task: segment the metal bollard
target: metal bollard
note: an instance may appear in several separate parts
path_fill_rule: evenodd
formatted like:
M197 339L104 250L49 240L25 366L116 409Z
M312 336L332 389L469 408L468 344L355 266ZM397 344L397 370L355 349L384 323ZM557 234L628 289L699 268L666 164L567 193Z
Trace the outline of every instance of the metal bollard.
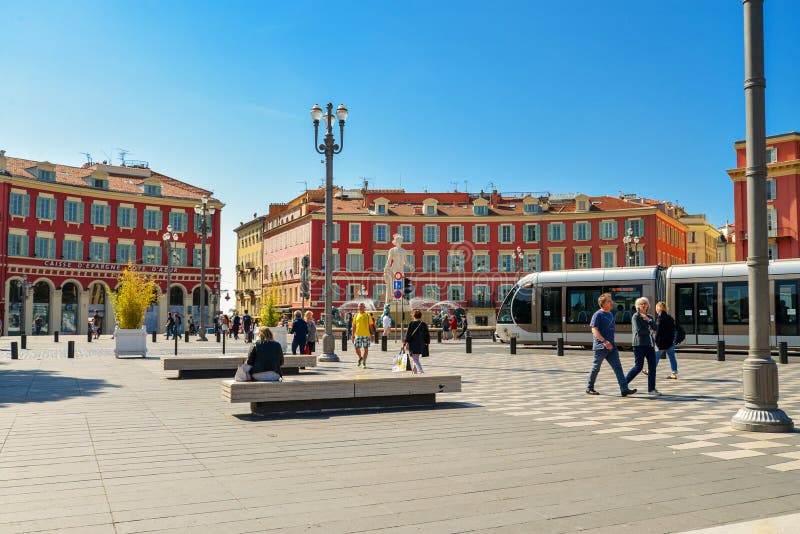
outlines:
M510 354L515 355L517 352L517 342L516 335L512 335L509 342L510 346Z
M388 340L387 336L383 335L381 338L381 351L386 352L387 352L388 348Z
M222 338L222 354L224 355L226 351L226 335L223 335Z
M87 342L91 343L92 341L92 332L91 327L87 332Z
M564 340L562 337L558 337L560 338L557 338L557 356L564 356Z
M59 333L60 332L56 331L54 333L54 342L58 343L59 341Z
M717 360L720 361L725 361L725 341L720 339L717 343Z
M16 342L11 342L11 359L14 360L18 359L18 343Z
M68 346L67 355L68 359L70 359L74 358L75 350L75 342L71 340L72 341L68 341Z
M216 342L219 343L221 342L221 336L219 330L217 330L215 334L216 336Z
M497 342L496 341L496 332L490 332L490 336L493 343Z
M782 364L788 364L788 342L779 342L779 362Z
M153 343L157 342L157 333L158 332L154 331L151 333L152 337L152 341Z
M341 345L341 350L346 352L347 348L347 332L343 330L342 334Z
M442 330L439 330L437 333L437 343L442 343Z
M20 348L22 349L26 349L27 347L27 336L26 334L22 334L21 336L20 343Z
M177 335L175 335L173 336L174 344L174 355L178 356L178 339L179 339Z
M466 343L466 353L471 355L472 351L472 339L471 332L467 330L465 339Z
M185 332L185 342L188 343L189 341L190 335L188 330L186 331Z

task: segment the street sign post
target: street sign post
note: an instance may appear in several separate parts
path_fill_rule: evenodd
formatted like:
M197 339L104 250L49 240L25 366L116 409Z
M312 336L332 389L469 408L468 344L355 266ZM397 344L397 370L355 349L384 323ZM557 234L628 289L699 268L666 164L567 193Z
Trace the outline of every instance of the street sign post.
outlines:
M394 280L393 283L393 290L397 291L401 291L402 289L402 280Z
M403 276L401 271L400 273L399 271L394 273L394 280L402 280Z
M393 294L395 299L400 299L402 296L402 291L396 288Z

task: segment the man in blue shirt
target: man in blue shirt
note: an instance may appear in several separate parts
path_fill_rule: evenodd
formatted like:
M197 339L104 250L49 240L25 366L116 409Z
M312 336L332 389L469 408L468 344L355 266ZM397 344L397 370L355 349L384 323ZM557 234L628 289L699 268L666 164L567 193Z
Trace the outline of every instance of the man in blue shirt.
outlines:
M615 322L614 316L611 311L614 302L610 293L602 293L597 300L601 309L595 312L591 319L590 324L593 337L594 362L589 375L586 391L590 396L600 394L593 388L603 360L608 360L615 374L623 397L636 393L637 389L629 389L621 366L618 350L614 342Z

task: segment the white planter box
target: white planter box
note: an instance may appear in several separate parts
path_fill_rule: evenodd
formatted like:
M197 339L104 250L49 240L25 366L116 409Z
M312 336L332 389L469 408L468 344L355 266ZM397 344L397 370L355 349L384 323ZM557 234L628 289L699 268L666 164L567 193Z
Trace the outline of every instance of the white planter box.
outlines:
M115 357L126 356L137 356L146 357L147 351L147 332L143 329L118 329L115 330L115 347L114 351Z

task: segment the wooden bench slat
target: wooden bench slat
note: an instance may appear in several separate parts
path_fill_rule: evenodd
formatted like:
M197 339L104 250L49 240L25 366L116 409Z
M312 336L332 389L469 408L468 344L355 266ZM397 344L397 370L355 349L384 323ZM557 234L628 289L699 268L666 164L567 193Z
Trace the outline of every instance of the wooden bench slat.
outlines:
M236 370L240 365L246 361L247 356L222 356L200 357L174 356L174 357L161 357L162 370L171 370L175 371L188 370L223 370L227 369ZM284 368L317 367L317 358L312 355L293 356L284 356Z

